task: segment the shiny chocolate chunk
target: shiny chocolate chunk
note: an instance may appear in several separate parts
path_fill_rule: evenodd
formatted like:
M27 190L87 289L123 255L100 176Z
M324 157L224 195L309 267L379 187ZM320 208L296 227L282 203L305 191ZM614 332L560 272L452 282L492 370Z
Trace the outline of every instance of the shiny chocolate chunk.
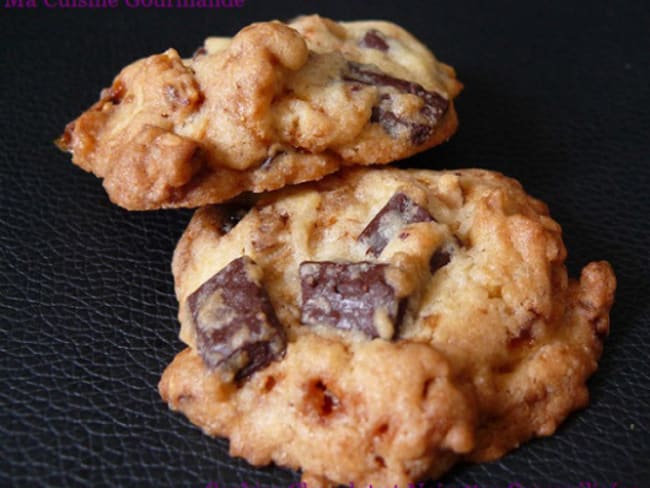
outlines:
M369 65L364 65L350 61L347 65L347 69L343 74L344 81L350 81L368 85L394 87L398 92L412 94L422 98L431 111L441 115L448 109L449 101L437 92L429 92L417 83L393 77Z
M445 266L450 262L451 258L449 252L443 249L437 249L433 254L431 258L429 263L430 269L431 274L435 274L439 269Z
M244 256L233 261L203 284L187 298L196 334L197 351L208 368L219 370L225 380L239 382L284 354L286 343L286 337L273 309L267 294L260 282L262 272L258 265L248 257Z
M433 130L433 125L428 125L416 123L409 124L410 131L410 135L411 143L415 146L425 143L430 136Z
M385 52L389 50L389 46L385 39L383 34L379 31L375 29L369 29L359 43L360 46L362 47L380 50Z
M302 297L301 322L308 325L325 325L344 330L354 330L362 332L372 338L381 337L389 340L394 336L400 317L400 304L393 288L386 280L386 271L389 265L366 262L352 263L318 262L303 262L300 266Z
M406 124L406 122L390 111L390 95L382 95L379 105L373 106L371 114L371 122L380 124L386 132L395 137L398 135L398 131L400 127Z
M430 92L420 85L416 83L393 77L370 66L366 66L358 63L350 62L342 76L342 80L380 87L392 87L399 92L415 95L422 99L423 105L416 118L408 119L396 115L392 109L392 97L385 93L380 96L379 104L373 107L371 122L379 123L391 136L396 136L400 127L405 128L409 131L411 142L415 146L423 144L429 138L435 127L447 111L449 107L449 101L437 92Z
M379 123L385 131L393 137L397 137L400 128L404 127L409 131L410 139L412 145L417 146L425 143L431 135L437 122L437 119L428 119L423 122L415 122L398 116L388 108L384 107L382 102L381 104L372 108L371 122Z
M405 193L395 193L388 202L369 223L358 237L359 241L369 246L366 254L374 256L380 255L383 250L391 239L396 235L403 226L411 223L422 222L431 222L435 220L426 209L414 202Z

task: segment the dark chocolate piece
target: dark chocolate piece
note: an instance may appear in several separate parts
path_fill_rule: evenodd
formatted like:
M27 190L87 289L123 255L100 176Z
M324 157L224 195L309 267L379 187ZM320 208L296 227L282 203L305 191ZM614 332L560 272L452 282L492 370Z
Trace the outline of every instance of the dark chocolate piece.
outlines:
M410 120L399 117L391 110L392 102L390 95L384 93L380 98L379 105L373 107L371 122L379 123L392 136L397 136L397 128L401 126L406 127L410 132L411 143L416 146L424 143L430 136L434 128L449 108L449 101L437 92L429 92L420 85L406 80L395 78L385 73L377 71L370 66L365 66L358 63L349 62L346 70L342 76L343 80L381 87L386 86L392 87L402 93L412 94L421 98L424 104L419 112L417 120Z
M256 264L248 257L244 256L233 261L203 284L187 298L196 333L197 351L209 369L219 369L226 380L239 382L284 354L286 346L286 337L273 309L267 294L254 275L260 271Z
M385 39L383 34L379 31L375 29L369 29L359 43L361 47L376 49L385 52L389 50L389 46Z
M417 83L393 77L383 72L377 71L373 71L371 66L352 62L348 62L348 71L342 75L345 81L352 81L368 85L395 87L399 92L413 94L423 99L431 116L435 114L439 117L448 109L449 101L437 92L429 92Z
M381 104L372 108L371 122L379 123L385 131L394 137L398 136L399 127L406 127L410 132L411 144L417 146L425 143L432 133L434 126L410 121L399 117Z
M385 273L388 265L368 262L350 263L320 262L303 262L300 266L302 297L301 319L303 324L312 325L324 324L343 330L358 330L373 338L379 337L390 339L394 336L398 323L400 304L393 288L387 283Z
M433 130L433 126L421 124L414 123L409 125L411 132L410 136L411 142L414 146L418 146L426 142L430 136Z
M414 202L405 193L395 193L388 202L369 223L358 237L359 241L368 245L367 255L378 256L383 250L391 239L397 234L401 227L411 223L436 221L426 209Z
M396 115L387 107L382 106L391 104L385 104L383 100L389 99L389 95L384 95L379 105L372 107L371 122L380 124L384 129L388 133L394 137L397 137L399 126L408 124Z
M431 274L435 274L439 269L447 265L450 261L451 257L449 252L441 248L436 250L433 254L429 262Z

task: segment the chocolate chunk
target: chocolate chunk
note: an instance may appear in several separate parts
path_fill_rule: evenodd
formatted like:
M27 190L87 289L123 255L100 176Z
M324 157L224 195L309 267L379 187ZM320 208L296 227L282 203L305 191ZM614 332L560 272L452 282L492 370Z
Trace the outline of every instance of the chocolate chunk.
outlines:
M412 122L399 117L391 111L386 109L380 105L372 108L371 122L379 123L385 131L394 137L398 137L399 127L406 127L410 132L411 143L416 146L423 144L430 136L433 130L434 126L421 123Z
M436 114L440 116L448 109L449 101L437 92L429 92L417 83L393 77L383 72L374 70L370 65L364 65L357 63L349 62L347 66L347 70L343 75L343 80L357 82L362 84L380 86L390 86L402 93L407 93L415 95L423 99L427 107L426 111L431 115Z
M431 222L435 220L426 209L414 202L405 193L395 193L388 202L369 223L358 237L359 241L368 245L367 255L379 256L388 243L399 231L403 226L411 223L422 222Z
M430 136L433 130L432 126L421 124L411 124L410 127L411 132L410 136L411 142L414 146L420 145L426 142Z
M392 112L384 108L380 105L372 107L371 122L380 124L384 129L388 133L394 137L397 137L399 126L408 124L407 122L397 116Z
M407 128L410 133L411 144L418 146L424 143L430 136L434 128L448 109L449 101L437 92L429 92L420 85L406 80L395 78L385 73L377 71L372 67L350 62L342 76L343 80L381 87L386 86L393 87L401 93L406 93L415 95L422 99L424 104L420 110L417 119L410 120L397 116L392 110L392 97L388 94L383 94L380 98L379 105L373 107L371 122L379 123L388 133L395 137L400 126Z
M286 346L286 336L276 316L266 292L259 282L260 268L248 257L244 256L233 261L203 284L187 298L196 333L197 351L209 369L219 369L226 381L241 381L284 354Z
M373 338L380 337L388 340L394 336L400 313L400 304L393 288L387 283L385 273L389 265L366 262L351 263L317 262L303 262L300 266L302 297L301 319L303 324L312 325L322 324L345 330L358 330Z
M437 249L433 254L429 262L431 274L435 274L439 269L445 266L450 262L451 258L450 253L443 249Z
M383 34L379 31L375 29L368 30L359 43L361 47L376 49L384 52L389 50L389 46L385 39Z
M246 215L250 210L250 206L232 203L219 206L221 207L222 217L219 227L220 231L225 234L231 231Z
M390 86L396 88L399 92L406 93L411 93L419 87L421 91L425 91L420 85L401 79L393 77L383 72L379 71L375 67L354 62L348 62L345 70L342 75L342 80L355 82L367 85L378 86Z

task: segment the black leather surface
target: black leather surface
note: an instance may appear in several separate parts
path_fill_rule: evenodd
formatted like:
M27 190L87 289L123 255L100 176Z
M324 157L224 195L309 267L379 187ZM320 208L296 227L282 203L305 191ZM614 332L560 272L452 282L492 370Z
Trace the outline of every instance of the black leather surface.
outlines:
M204 436L180 415L169 412L155 390L161 371L179 349L170 264L172 250L191 213L187 211L129 213L109 204L98 180L73 166L51 143L67 122L90 104L125 63L173 45L187 56L209 34L232 34L249 22L315 11L337 18L387 18L402 24L432 46L441 59L453 63L466 87L457 104L461 123L458 135L445 146L409 161L404 165L443 168L478 166L502 171L521 180L529 192L546 201L563 228L573 276L591 259L609 259L618 274L619 288L601 368L591 381L592 405L570 418L554 437L531 442L494 464L458 467L441 481L447 486L579 486L579 482L597 482L599 486L650 486L650 277L650 199L647 188L650 181L650 10L646 2L571 2L384 1L368 4L352 1L304 2L248 0L243 9L211 11L126 9L87 11L39 8L29 12L0 8L0 267L0 408L0 486L205 486L210 481L229 486L237 482L283 486L299 479L295 474L275 468L257 470L227 456L227 443Z

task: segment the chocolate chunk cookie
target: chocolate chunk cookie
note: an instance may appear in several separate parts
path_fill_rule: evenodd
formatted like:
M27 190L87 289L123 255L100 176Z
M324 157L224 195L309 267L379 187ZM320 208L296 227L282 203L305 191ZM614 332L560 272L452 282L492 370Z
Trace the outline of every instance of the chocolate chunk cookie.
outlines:
M387 22L360 22L338 23L317 16L301 17L287 24L276 22L257 23L243 29L232 39L211 37L186 61L174 49L137 61L123 69L97 103L67 126L58 146L72 153L72 162L104 179L104 186L113 202L132 210L171 207L192 207L222 202L244 191L262 192L305 181L316 180L345 166L386 163L401 159L445 141L455 132L457 121L452 100L462 88L452 68L436 60L427 48L402 28Z
M173 266L181 327L180 337L188 346L167 368L158 386L163 400L211 435L229 437L231 453L259 466L270 462L302 470L304 480L311 485L406 486L409 482L439 476L458 460L493 460L532 437L550 435L570 412L588 403L587 379L597 367L616 285L611 266L604 261L587 264L578 280L568 279L561 230L543 203L527 195L516 181L482 169L445 172L386 169L348 169L315 182L264 195L248 210L232 206L210 206L197 211L175 252ZM381 54L393 41L368 28L358 41Z

